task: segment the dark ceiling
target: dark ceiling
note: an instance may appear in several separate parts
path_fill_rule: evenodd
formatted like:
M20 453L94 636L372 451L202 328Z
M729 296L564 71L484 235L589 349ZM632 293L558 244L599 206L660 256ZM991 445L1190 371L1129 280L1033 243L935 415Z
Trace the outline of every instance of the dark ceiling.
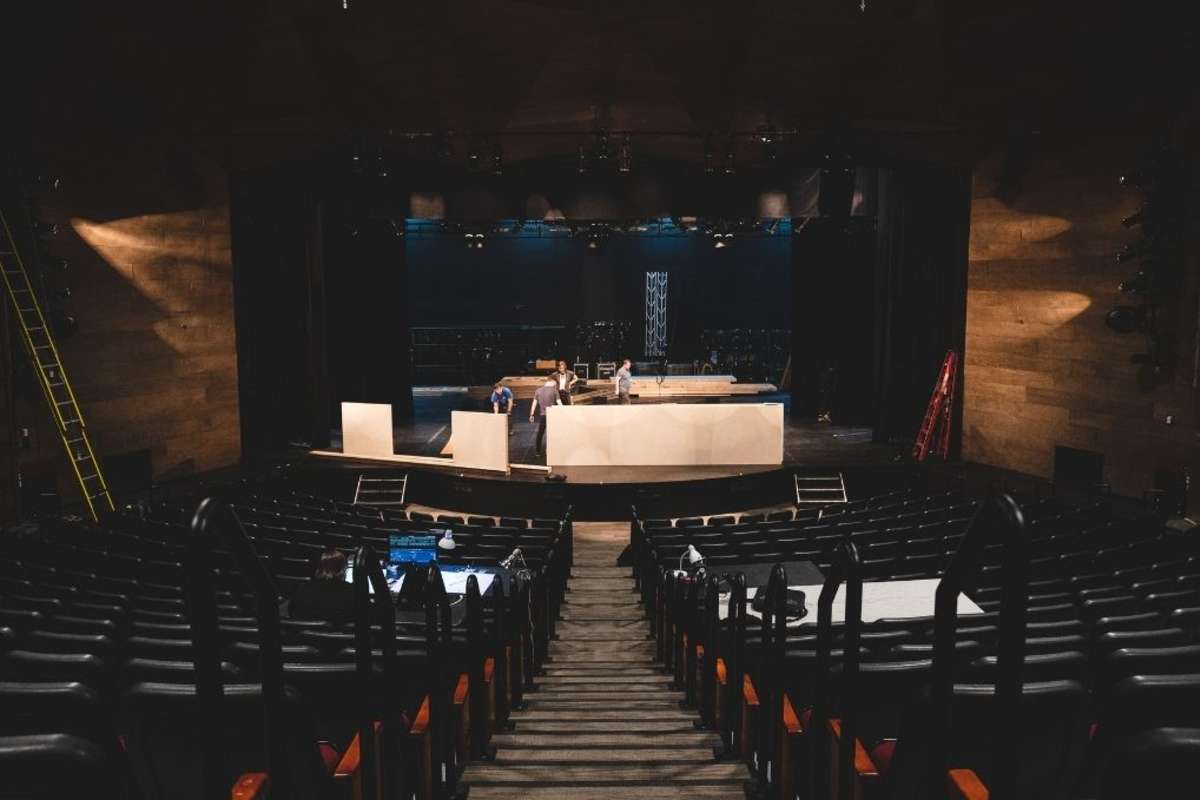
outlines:
M851 129L885 147L968 152L988 140L1033 131L1154 130L1194 114L1194 26L1184 25L1185 6L1121 3L906 0L861 0L701 0L557 0L454 0L425 3L379 0L336 0L160 1L43 5L26 53L35 140L152 132L233 142L242 151L400 136L405 131L509 132L504 144L509 159L571 148L569 140L513 133L609 130L718 132L752 131L764 124L798 131L797 141L833 129ZM699 138L645 144L678 155L700 157Z

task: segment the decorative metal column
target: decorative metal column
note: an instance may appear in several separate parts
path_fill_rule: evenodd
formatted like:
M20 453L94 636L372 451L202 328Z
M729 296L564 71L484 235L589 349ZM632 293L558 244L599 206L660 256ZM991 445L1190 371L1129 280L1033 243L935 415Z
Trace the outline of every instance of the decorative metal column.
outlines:
M667 341L667 320L668 272L664 271L646 272L645 305L645 356L650 357L660 357L666 355Z

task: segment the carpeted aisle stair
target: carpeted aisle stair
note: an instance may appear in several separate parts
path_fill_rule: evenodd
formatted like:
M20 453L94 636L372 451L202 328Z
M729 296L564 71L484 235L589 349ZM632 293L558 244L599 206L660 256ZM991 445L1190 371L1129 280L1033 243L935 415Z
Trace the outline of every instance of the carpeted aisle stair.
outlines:
M557 641L550 643L551 662L537 681L538 690L527 695L528 708L513 713L514 731L494 736L497 752L495 761L470 763L463 776L471 800L550 798L654 800L658 798L741 798L749 773L742 762L717 762L712 755L717 736L694 729L695 712L680 709L681 692L669 688L670 679L654 660L654 646L635 596L630 569L613 565L628 540L628 523L576 523L575 528L575 561Z

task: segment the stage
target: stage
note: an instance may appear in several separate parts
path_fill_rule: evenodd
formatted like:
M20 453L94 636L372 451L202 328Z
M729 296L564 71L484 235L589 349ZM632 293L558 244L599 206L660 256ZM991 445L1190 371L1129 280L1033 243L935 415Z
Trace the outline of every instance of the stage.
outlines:
M353 495L353 483L361 473L409 474L411 498L416 502L468 512L529 513L529 509L544 508L548 514L571 505L576 519L610 519L627 517L630 504L652 511L655 506L670 507L676 513L703 514L789 503L793 495L793 475L844 475L851 496L864 496L908 478L910 470L896 461L905 448L873 442L871 429L792 420L787 412L789 396L777 393L744 398L722 398L722 402L781 402L785 404L783 465L589 467L577 466L554 468L565 480L548 482L543 459L534 454L537 425L528 421L528 404L520 401L512 417L510 460L516 467L509 475L455 468L448 458L443 466L431 462L440 456L450 437L450 411L484 409L466 388L445 387L414 391L415 413L412 420L394 427L395 453L420 458L423 463L391 463L361 459L314 457L308 463L326 475L341 474L348 497ZM335 432L332 449L341 448L340 434ZM518 465L531 465L542 469L521 469Z

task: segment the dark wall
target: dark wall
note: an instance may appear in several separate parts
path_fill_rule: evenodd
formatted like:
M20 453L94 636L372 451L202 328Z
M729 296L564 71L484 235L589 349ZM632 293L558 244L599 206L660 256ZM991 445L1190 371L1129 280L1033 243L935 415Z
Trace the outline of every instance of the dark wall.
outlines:
M689 358L698 348L701 329L725 327L786 327L790 324L791 242L788 236L741 238L725 249L714 249L710 239L699 234L664 236L627 234L612 236L600 249L589 249L580 238L526 236L488 239L483 250L468 250L459 236L412 238L407 243L411 318L414 325L511 324L571 323L597 320L630 321L638 332L644 316L645 271L670 271L668 290L672 357Z

